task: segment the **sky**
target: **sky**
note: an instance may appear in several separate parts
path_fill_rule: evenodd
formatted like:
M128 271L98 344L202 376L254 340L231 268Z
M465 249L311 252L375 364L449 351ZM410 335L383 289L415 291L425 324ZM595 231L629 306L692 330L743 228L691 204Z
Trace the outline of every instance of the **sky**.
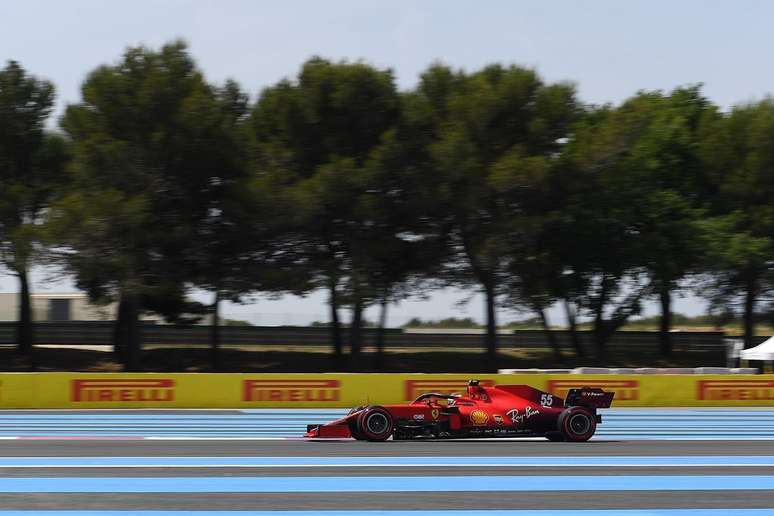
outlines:
M179 37L188 42L191 52L209 81L222 82L232 77L256 97L263 88L295 74L303 62L314 54L336 60L361 60L382 68L392 68L400 88L411 88L427 65L437 60L457 68L473 70L494 62L534 67L546 81L570 81L576 84L581 101L595 104L617 103L639 90L667 89L702 82L704 94L724 109L774 93L774 69L770 58L773 39L774 2L746 0L646 0L504 1L406 0L376 1L331 0L266 2L235 0L136 0L125 2L98 0L0 1L0 61L17 60L30 72L55 82L59 96L53 126L67 103L79 101L81 84L87 73L98 65L117 61L127 46L157 47ZM324 293L317 293L302 299L289 296L274 300L258 299L246 305L227 307L226 315L262 324L302 324L327 318ZM426 293L426 298L390 307L390 324L401 324L411 317L435 318L449 316L483 318L483 300L473 292L446 290ZM73 291L71 282L46 280L46 274L35 272L35 290ZM704 310L703 302L689 295L676 303L676 311L696 315ZM15 280L0 273L0 291L16 291ZM516 315L503 312L500 319L511 320Z

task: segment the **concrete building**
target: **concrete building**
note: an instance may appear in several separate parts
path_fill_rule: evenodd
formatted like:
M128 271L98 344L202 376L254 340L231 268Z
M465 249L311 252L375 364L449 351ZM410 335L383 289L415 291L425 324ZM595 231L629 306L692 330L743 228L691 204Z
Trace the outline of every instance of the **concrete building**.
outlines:
M33 320L38 321L106 321L115 319L116 304L100 306L89 303L87 295L82 293L38 293L31 296ZM0 293L0 321L16 321L18 316L19 297L17 293Z

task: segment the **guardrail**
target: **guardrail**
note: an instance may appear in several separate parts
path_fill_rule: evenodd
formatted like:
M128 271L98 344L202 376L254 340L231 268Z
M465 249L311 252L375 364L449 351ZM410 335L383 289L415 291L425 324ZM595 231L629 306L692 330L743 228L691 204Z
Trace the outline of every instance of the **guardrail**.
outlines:
M329 329L322 327L285 327L225 326L221 329L221 342L225 345L329 346L331 342ZM38 322L35 326L36 342L40 344L59 345L110 345L113 338L113 322ZM399 329L387 329L385 333L385 346L393 347L481 348L484 335L450 332L405 332ZM205 326L186 326L143 323L141 329L143 342L147 344L200 345L209 343L209 328ZM672 332L674 351L724 351L724 332ZM499 333L498 337L500 349L517 348L545 348L547 344L545 333L539 330L517 330L509 333ZM658 336L657 332L637 331L624 331L614 334L611 346L623 346L632 350L652 350L658 347ZM0 344L13 344L15 339L15 323L1 322L0 327ZM364 328L362 346L373 346L376 341L376 329ZM554 331L555 336L562 347L568 348L572 346L569 333L565 331ZM592 332L577 332L582 342L590 347L593 343ZM343 342L347 345L348 331L342 331Z

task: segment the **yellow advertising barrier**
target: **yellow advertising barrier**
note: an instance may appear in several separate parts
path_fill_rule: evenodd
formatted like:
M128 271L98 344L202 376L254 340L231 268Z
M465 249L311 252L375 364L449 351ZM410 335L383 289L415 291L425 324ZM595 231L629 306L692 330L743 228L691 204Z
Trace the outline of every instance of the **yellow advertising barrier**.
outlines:
M476 377L484 384L527 384L564 398L569 388L589 386L616 392L614 407L705 406L774 406L774 375L497 375L431 374L245 374L171 373L0 373L0 408L66 408L75 409L108 408L329 408L349 407L366 403L382 404L407 402L424 392L447 392L463 391L469 377Z

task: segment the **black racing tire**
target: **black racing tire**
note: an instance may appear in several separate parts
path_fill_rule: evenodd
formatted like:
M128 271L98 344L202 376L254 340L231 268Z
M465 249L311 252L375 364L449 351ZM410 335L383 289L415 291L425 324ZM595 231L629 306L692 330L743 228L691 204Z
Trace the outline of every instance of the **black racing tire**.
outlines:
M363 433L359 431L358 426L357 420L349 421L349 427L351 435L354 439L359 440L367 440L367 437Z
M357 431L365 437L368 441L379 442L386 441L394 433L394 422L391 414L387 410L380 406L372 406L363 411L358 418L357 423Z
M593 412L584 407L578 406L574 406L566 409L560 414L558 421L558 428L565 441L572 442L582 442L587 441L594 435L596 428L596 418Z
M547 439L552 442L563 442L566 440L563 434L559 432L552 432L545 435L546 439Z

